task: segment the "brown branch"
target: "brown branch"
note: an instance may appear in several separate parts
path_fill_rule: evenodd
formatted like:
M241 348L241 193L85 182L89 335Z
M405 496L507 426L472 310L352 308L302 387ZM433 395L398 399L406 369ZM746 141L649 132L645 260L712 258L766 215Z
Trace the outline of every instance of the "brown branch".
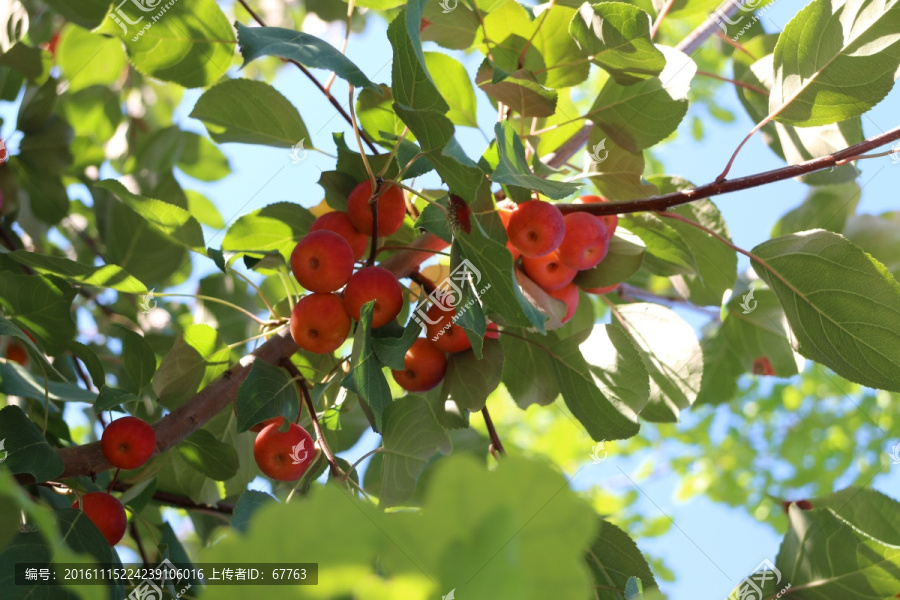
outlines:
M481 411L485 421L486 426L488 430L491 441L491 448L501 455L505 455L506 454L503 446L500 440L489 413L486 405Z
M838 166L847 159L900 139L900 126L887 132L829 155L802 163L739 178L711 183L690 189L633 201L589 204L559 204L555 205L564 213L581 211L596 215L622 214L649 211L663 211L671 207L719 195L752 188L822 170Z
M435 291L436 287L433 281L429 278L419 271L415 271L409 275L410 279L421 286L427 295L431 294Z
M317 80L303 64L291 59L281 59L282 61L293 64L302 71L307 78L321 91L338 112L349 124L352 121L346 111L334 97L327 88ZM257 23L262 27L268 27L262 19L248 4L246 0L237 0ZM373 142L363 135L363 139L374 155L380 154Z
M305 379L295 365L291 362L290 358L282 358L280 362L281 366L286 369L291 376L295 381L309 412L317 439L328 461L332 475L336 479L344 475L338 465L334 456L327 443L322 429Z

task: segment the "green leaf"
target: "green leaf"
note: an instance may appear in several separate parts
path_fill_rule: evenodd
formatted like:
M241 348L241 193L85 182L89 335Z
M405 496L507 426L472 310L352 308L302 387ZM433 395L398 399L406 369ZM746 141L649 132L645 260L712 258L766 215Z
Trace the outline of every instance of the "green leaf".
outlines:
M388 27L388 36L393 50L392 71L392 89L394 100L399 104L418 111L431 111L443 114L448 111L449 107L436 87L426 67L420 36L421 2L410 2L406 8L400 11ZM416 138L422 138L416 133Z
M538 81L548 88L559 89L574 86L587 80L591 64L582 60L582 53L575 40L569 33L569 26L576 14L576 10L558 3L545 9L541 16L532 22L533 35L531 43L542 59L544 72L537 72ZM525 67L532 68L529 58L535 55L526 51Z
M235 49L234 32L227 18L214 0L193 0L164 6L157 6L156 10L146 11L136 3L121 3L115 8L121 22L116 23L112 18L105 20L96 32L115 36L122 40L132 64L142 73L155 78L176 83L187 88L206 87L223 77L231 66Z
M224 346L215 329L206 324L189 325L177 340L171 350L165 355L152 379L152 386L162 405L173 410L182 404L211 381L223 373L230 365L230 353L228 348Z
M211 137L218 143L236 142L290 148L303 139L311 143L310 135L297 109L279 92L267 83L243 79L230 79L221 82L207 90L198 100L190 116L204 122Z
M58 97L57 88L59 81L54 78L50 78L41 85L27 85L17 117L16 128L27 134L36 134L45 128L56 105Z
M238 41L245 66L250 62L262 56L272 56L295 61L309 68L322 69L332 72L356 87L379 91L378 85L369 80L357 66L338 50L326 42L310 34L278 27L269 27L249 28L237 22Z
M449 244L452 242L453 234L448 219L447 213L434 203L428 203L420 213L415 223L415 227L427 231L436 235ZM438 201L438 204L446 208L447 203L445 197L445 201Z
M476 32L480 25L479 18L471 8L462 3L458 3L455 9L449 12L443 9L440 2L425 2L422 14L421 29L421 40L432 41L445 48L460 50L465 50L469 48L474 40Z
M873 4L857 2L835 4L828 0L814 0L794 16L779 37L774 54L775 80L769 102L769 112L780 122L798 126L826 125L861 115L880 102L892 88L900 61L900 46L897 42L897 23L900 18L900 4L894 0L887 0Z
M385 454L382 465L382 480L380 501L383 506L396 506L413 494L420 474L429 459L436 453L449 454L452 448L452 443L444 428L440 425L428 404L424 399L414 396L407 396L392 403L384 411L383 445Z
M785 214L773 227L771 236L775 237L815 229L824 229L836 232L842 232L849 218L855 213L860 197L860 188L857 183L852 182L841 185L810 188L806 198L799 206Z
M119 325L115 331L122 341L122 350L121 354L124 364L125 377L119 382L124 388L136 394L141 394L145 386L150 383L157 368L156 356L152 348L143 335Z
M181 150L178 156L176 165L185 173L196 179L208 182L217 181L227 176L231 171L228 159L217 146L204 137L192 132L181 131ZM187 192L189 199L191 194L200 195L191 191Z
M627 594L628 586L635 577L649 589L656 588L656 583L649 565L632 538L624 531L609 521L599 519L599 530L586 555L585 559L597 587L595 591L598 600L621 600L618 590L625 589Z
M599 127L620 146L633 152L654 146L675 131L685 115L688 107L687 94L690 88L690 83L697 69L696 64L686 55L675 49L659 46L666 59L666 66L660 75L625 87L608 77L587 115L590 120Z
M447 370L441 388L441 398L455 402L460 408L475 412L483 408L488 397L500 384L504 361L503 348L498 340L484 340L482 351L484 357L478 360L472 350L449 355Z
M478 70L475 81L479 88L494 100L509 106L512 111L524 117L550 117L555 113L558 97L557 91L546 88L538 83L533 72L526 69L520 69L511 73L500 73L498 68L486 58Z
M585 159L585 172L589 175L589 179L603 196L612 201L621 201L645 198L657 193L656 187L642 179L645 168L645 160L642 151L632 152L620 146L601 129L595 126L591 130L588 142L589 157L596 156L599 161Z
M693 254L680 234L671 225L674 219L664 219L654 214L646 213L640 213L620 218L620 226L637 235L645 243L645 254L643 264L652 274L667 276L696 273L696 267Z
M224 481L231 478L237 473L239 465L237 452L233 446L219 441L212 433L200 428L183 441L176 445L175 449L186 463L213 480Z
M74 383L54 381L45 381L42 374L40 380L23 367L12 361L0 364L0 392L9 395L14 395L44 401L46 391L50 400L60 402L76 402L93 403L97 397L95 393L85 390Z
M587 289L610 286L625 281L639 270L644 260L644 246L640 239L626 230L617 228L616 233L611 239L606 257L595 267L580 271L574 281L581 287Z
M900 282L900 226L900 212L886 213L879 216L862 214L852 216L847 222L843 230L843 235L883 264L893 275Z
M446 54L434 52L425 52L424 56L426 68L430 72L441 73L434 83L437 89L449 106L446 116L453 124L477 128L477 110L475 94L471 80L463 65L455 59Z
M8 319L34 336L42 348L50 349L52 354L68 341L75 337L76 329L71 310L72 303L77 291L62 280L52 276L32 275L4 272L0 278L0 305L4 310Z
M185 193L188 199L188 205L187 209L200 223L221 231L226 227L226 223L215 204L205 196L193 190L186 190Z
M272 496L264 492L248 489L242 493L235 506L231 521L231 527L243 534L246 534L252 518L260 508L266 505L278 501Z
M504 121L495 124L495 131L500 157L500 162L490 178L495 183L503 183L522 187L536 191L552 199L562 199L573 195L580 188L579 184L550 181L538 177L532 172L525 155L524 147L521 140L512 127L508 122Z
M731 401L736 396L738 389L738 379L746 370L733 342L720 329L711 336L701 341L704 368L699 390L694 404L708 404L717 405Z
M109 86L118 80L128 61L120 43L115 39L93 33L69 23L61 31L56 54L62 75L68 82L68 91L73 92L95 85Z
M5 457L4 464L13 474L29 473L39 482L51 480L60 474L64 467L63 461L54 449L50 447L41 431L18 406L10 405L0 410L0 438L3 442L0 456ZM0 365L1 369L9 365Z
M372 140L391 148L398 138L404 133L405 125L392 108L393 102L390 89L387 85L382 85L379 93L369 89L362 90L357 97L356 111L360 126Z
M109 0L81 0L77 3L72 3L66 0L47 0L47 4L51 6L54 10L64 17L67 21L71 21L87 29L92 29L98 26L103 21L106 16L110 6Z
M488 237L477 220L473 219L470 234L460 231L456 239L464 258L469 261L478 295L486 313L502 315L506 324L513 326L534 327L543 333L546 316L527 300L515 280L512 256L504 245Z
M703 365L701 349L692 327L673 311L660 305L647 303L620 305L619 312L625 322L628 333L636 345L650 376L650 400L641 413L642 418L652 422L676 422L681 411L689 407L695 400L699 390L703 372Z
M878 491L869 488L849 487L824 497L809 500L814 509L825 508L831 509L838 517L869 536L891 545L900 546L900 503Z
M620 85L629 85L660 74L666 64L666 57L653 44L650 33L651 19L647 13L635 6L621 2L604 2L591 6L583 6L578 15L572 19L569 30L585 56L593 63L607 71Z
M222 243L223 250L236 252L253 250L258 251L278 251L287 261L299 240L308 233L315 218L308 210L297 204L286 202L279 202L262 208L240 217L231 225Z
M98 413L104 411L116 409L126 403L141 401L140 397L128 391L105 385L100 388L97 399L94 403L94 408Z
M21 75L17 78L11 73L7 74L9 89L13 98L8 98L4 93L4 100L10 101L15 100L22 82L21 74L30 81L38 85L43 84L50 74L53 58L50 52L30 46L22 42L18 42L0 56L0 64L8 67Z
M20 264L26 265L40 273L55 275L72 283L88 286L114 289L123 292L134 294L146 293L147 289L145 285L116 265L91 266L76 262L65 258L21 250L17 250L6 255Z
M1 314L0 316L0 336L9 336L17 338L29 353L30 358L35 359L42 365L44 370L48 375L52 375L60 379L65 379L47 359L45 355L25 333L25 332Z
M900 392L900 358L896 351L900 338L900 287L884 266L840 235L820 230L815 230L772 239L754 248L752 252L768 264L772 272L754 261L754 268L776 294L784 308L796 340L797 352L828 367L849 380L872 387Z
M342 380L341 385L359 396L361 401L365 401L374 413L376 430L382 430L383 414L386 409L392 402L391 392L373 347L371 330L372 314L374 307L374 300L368 302L361 308L359 324L354 338L350 373Z
M300 408L300 401L295 382L290 378L285 370L262 360L255 360L246 378L238 390L235 405L237 420L236 427L238 432L246 431L251 427L268 419L282 416L292 421L296 416Z
M113 180L104 180L93 185L108 191L121 202L133 210L151 224L155 229L188 248L200 252L205 252L205 246L202 229L199 223L188 211L173 204L164 201L137 195L130 192L120 182Z
M422 331L421 325L414 319L410 319L405 327L400 337L373 337L371 341L373 349L379 361L386 366L396 370L400 370L404 369L404 358L405 354Z
M501 334L500 339L503 347L504 360L501 379L509 394L519 407L525 409L532 404L543 406L553 403L560 393L554 370L548 367L547 353L535 343L542 343L542 337L526 334L527 341Z
M626 439L637 434L640 427L637 417L648 401L649 392L647 372L633 343L620 328L609 325L604 328L597 327L585 346L581 346L579 338L568 338L550 346L548 354L544 360L550 362L562 395L569 409L594 440ZM593 366L586 361L586 352L590 355L591 361L599 364Z

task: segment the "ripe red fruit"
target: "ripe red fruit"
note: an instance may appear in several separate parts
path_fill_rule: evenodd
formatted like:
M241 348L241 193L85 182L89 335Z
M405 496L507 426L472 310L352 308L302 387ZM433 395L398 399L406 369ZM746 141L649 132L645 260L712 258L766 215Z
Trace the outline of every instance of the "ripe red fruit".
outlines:
M355 260L353 250L344 238L332 231L320 230L307 235L297 244L291 255L290 261L292 272L299 283L308 290L321 293L334 291L346 284L352 274Z
M455 309L448 311L434 303L426 312L426 333L428 338L439 350L452 353L461 352L471 348L471 343L462 327L453 322L453 318L456 314Z
M540 200L532 200L520 204L510 215L507 230L507 234L511 243L526 257L538 257L546 255L555 250L563 240L565 233L565 222L562 214L556 206Z
M572 282L579 271L563 263L556 251L545 256L536 258L527 257L523 258L523 268L526 274L541 287L548 291L559 289Z
M613 285L604 287L588 288L582 288L585 292L598 295L601 295L609 293L613 291L619 287L619 284L615 284Z
M27 351L24 345L14 340L10 340L7 345L6 350L6 358L23 366L27 366L28 360L28 356Z
M404 356L404 370L392 370L393 379L403 388L412 392L421 392L429 390L438 385L444 377L447 366L447 357L436 345L426 338L417 338Z
M598 218L603 220L606 225L609 237L612 238L617 227L618 223L618 215L604 215ZM572 204L587 204L605 202L609 202L609 200L601 196L593 195L585 195L575 200Z
M503 209L498 209L498 214L505 229L507 229L507 236L509 236L508 228L509 224L509 221L512 211ZM517 248L509 241L507 241L506 246L512 255L514 261L518 259L521 254Z
M315 458L315 451L312 437L306 430L296 424L291 424L285 433L279 431L280 421L268 425L261 430L254 443L254 457L259 468L263 473L272 479L279 481L291 481L299 479L306 471Z
M558 290L549 291L548 294L552 297L565 302L567 309L566 315L564 317L561 322L564 323L568 322L572 317L577 309L579 302L579 294L577 285L571 283Z
M385 237L394 233L400 228L406 214L406 205L402 189L394 186L389 186L377 200L377 206L378 220L377 233L379 237ZM372 194L372 186L370 180L365 180L356 186L350 193L347 203L347 213L354 226L361 232L371 235L372 229L372 215L369 200Z
M359 320L362 307L371 300L375 300L372 321L372 328L380 327L395 319L402 309L404 302L402 289L396 277L388 270L374 266L361 269L351 277L344 292L344 304L350 316L355 320Z
M127 527L127 517L124 509L120 501L114 497L104 492L91 492L81 496L81 503L77 500L72 504L72 508L78 509L82 505L85 514L101 532L111 546L117 544L123 537Z
M325 214L317 218L310 228L310 232L325 230L330 231L339 235L350 245L354 253L354 259L359 260L364 257L369 244L369 239L366 233L358 231L354 226L347 213L343 211L333 211Z
M608 251L610 241L606 226L600 218L581 212L569 213L564 217L565 227L565 235L556 253L565 264L574 269L583 270L592 268L601 262L606 255Z
M145 464L152 455L156 447L156 433L152 426L140 418L132 416L127 416L115 420L104 429L101 439L101 448L104 456L111 465L121 469L133 469L138 468Z
M448 214L451 226L455 230L460 229L466 233L471 233L471 209L462 198L454 194L449 194Z
M752 367L752 373L756 375L770 376L774 376L775 372L768 357L762 356L754 359Z
M293 339L300 347L308 351L320 354L327 354L332 352L340 346L348 336L351 325L351 319L340 297L332 293L325 294L315 293L303 297L295 306L290 319L290 328Z
M485 339L499 339L499 329L497 325L493 323L488 323L486 328Z

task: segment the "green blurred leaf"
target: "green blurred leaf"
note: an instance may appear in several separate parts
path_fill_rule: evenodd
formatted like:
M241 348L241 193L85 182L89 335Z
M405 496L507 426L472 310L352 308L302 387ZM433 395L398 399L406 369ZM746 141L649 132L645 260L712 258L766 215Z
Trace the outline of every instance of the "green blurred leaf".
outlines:
M436 52L425 52L424 55L426 68L431 72L440 73L439 77L434 82L439 92L450 107L446 116L453 124L477 128L477 110L475 94L471 79L462 64L448 55Z
M88 286L114 289L123 292L135 294L145 293L147 289L145 285L116 265L91 266L76 262L65 258L21 250L17 250L6 255L21 264L29 266L39 273L55 275L72 283Z
M624 229L617 228L616 233L611 239L606 257L596 266L590 269L580 271L575 279L575 283L584 288L607 287L625 281L639 270L644 261L644 246L640 239Z
M68 341L75 337L76 329L71 310L72 303L77 292L74 288L54 276L32 275L4 272L0 278L0 303L8 319L35 336L42 348L50 349L52 355Z
M264 492L253 490L247 490L242 493L235 506L231 521L231 527L243 534L247 533L252 518L260 508L266 505L277 501L274 497Z
M67 20L75 23L87 29L92 29L101 23L109 10L110 4L109 0L81 0L77 3L73 3L66 0L47 0L46 3Z
M211 479L218 481L224 481L234 476L237 472L239 464L237 453L233 446L219 441L214 435L203 429L199 429L174 447L185 462Z
M499 340L484 340L482 358L478 360L472 350L449 355L447 370L441 388L441 398L455 402L460 408L475 412L483 408L487 399L500 383L504 360L503 350Z
M125 377L119 383L126 389L136 394L141 394L146 385L150 383L157 368L156 355L144 336L123 326L118 326L116 331L122 342L121 356L124 363Z
M126 403L140 401L140 397L128 391L105 385L100 388L97 399L94 403L94 408L98 413L104 411L116 409Z
M45 381L42 374L37 377L18 364L12 361L0 363L0 393L44 401L46 389L50 400L60 402L77 402L92 403L97 399L97 394L86 390L73 383L56 381Z
M625 590L626 597L631 600L628 591L629 586L637 587L631 582L636 578L649 589L656 588L656 583L649 565L633 540L627 533L609 521L599 519L599 530L586 554L586 562L597 586L595 593L598 600L621 600L620 590Z
M68 85L68 90L73 92L95 85L109 86L118 80L127 63L127 59L118 40L90 32L78 26L68 24L61 31L56 54L61 72Z
M202 388L224 372L230 365L230 351L222 342L215 330L207 325L198 324L187 327L169 352L165 355L152 379L152 386L162 405L173 410L182 404Z
M824 229L836 232L842 232L849 218L855 213L861 191L858 183L852 182L848 184L811 188L807 196L801 204L784 215L772 228L771 236L775 237L815 229Z
M308 233L315 218L308 210L297 204L286 202L279 202L262 208L242 216L232 223L223 239L222 248L227 251L278 251L287 261L299 240Z

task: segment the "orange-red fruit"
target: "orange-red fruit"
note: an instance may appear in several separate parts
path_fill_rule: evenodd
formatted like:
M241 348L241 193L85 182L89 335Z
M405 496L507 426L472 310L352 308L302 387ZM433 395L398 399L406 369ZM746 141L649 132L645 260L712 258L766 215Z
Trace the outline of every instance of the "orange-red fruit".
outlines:
M369 239L366 233L358 231L354 226L347 213L343 211L335 211L324 214L316 219L310 228L310 232L322 230L330 231L339 235L351 246L356 260L360 260L364 256L369 245Z
M588 288L582 288L585 292L593 294L600 295L606 294L611 292L618 288L620 284L615 284L613 285L604 287Z
M498 214L504 227L507 231L507 236L509 236L508 229L509 221L512 211L503 209L498 209ZM507 241L506 246L512 255L514 261L518 259L521 254L517 248L509 241Z
M523 268L526 274L542 288L548 291L559 289L572 282L579 271L564 264L556 251L545 256L536 258L523 257Z
M293 339L300 347L308 351L320 354L327 354L336 350L348 336L352 322L342 300L339 296L330 293L326 294L315 293L303 297L295 306L290 319L290 328Z
M499 329L497 325L493 323L488 323L486 328L485 339L499 339Z
M331 231L319 230L304 237L296 246L292 253L290 261L292 272L299 283L308 290L321 293L334 291L346 284L353 272L355 258L351 247L343 237Z
M101 439L101 447L103 455L110 464L121 469L132 469L139 468L147 462L154 452L156 445L156 434L152 426L140 418L132 416L127 416L115 420L104 429Z
M101 532L111 547L116 544L123 538L127 525L127 517L124 509L120 501L114 497L104 492L91 492L81 496L81 503L77 500L72 504L72 508L78 509L82 506L85 514Z
M27 366L28 356L25 346L18 342L13 340L10 340L6 348L6 358L23 366Z
M471 343L462 327L453 322L453 318L456 314L455 310L445 310L437 304L433 304L426 313L426 333L428 338L439 350L452 353L461 352L471 348Z
M400 312L404 303L402 290L398 280L392 273L380 267L373 266L361 269L351 277L344 292L344 304L352 319L359 320L362 307L371 300L375 300L372 319L372 328L380 327L395 319Z
M579 294L577 285L572 283L558 290L549 291L548 293L551 297L564 301L567 307L567 311L561 323L567 323L572 317L576 311L579 303Z
M379 237L389 236L397 231L402 224L406 213L406 205L402 189L394 186L389 186L376 201L377 207L378 221L377 232ZM372 194L372 186L370 180L365 180L356 186L349 195L347 203L347 213L354 226L361 232L371 235L372 229L372 214L369 200Z
M565 215L565 235L556 253L563 263L576 270L583 270L592 268L601 262L606 255L608 251L610 241L606 226L601 219L587 213L577 212Z
M509 218L507 234L510 241L525 257L537 257L544 256L555 250L563 240L565 233L565 222L562 214L556 206L540 200L533 200L522 203L513 211Z
M603 220L606 225L609 237L612 238L618 225L618 215L604 215L598 218ZM585 204L605 202L609 202L609 200L601 196L593 195L586 195L577 199L572 203L577 204Z
M447 357L436 345L426 338L417 338L404 356L404 370L392 370L393 379L403 388L412 392L420 392L430 390L439 384L443 378L447 367Z
M291 424L285 433L279 431L280 421L268 425L261 430L254 443L254 457L259 468L263 473L272 479L279 481L293 481L298 479L305 473L315 456L315 450L312 437L306 430L296 424Z

